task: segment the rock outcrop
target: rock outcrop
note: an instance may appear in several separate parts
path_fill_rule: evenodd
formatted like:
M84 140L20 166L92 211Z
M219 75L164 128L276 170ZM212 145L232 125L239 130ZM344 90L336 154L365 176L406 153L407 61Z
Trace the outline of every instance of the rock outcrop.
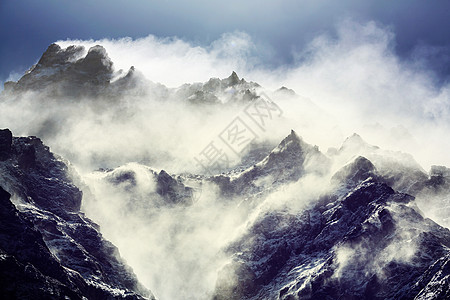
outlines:
M330 162L328 158L320 152L317 146L313 146L305 142L292 130L288 136L261 161L240 173L234 176L223 175L213 176L210 180L218 184L224 194L229 196L256 193L268 188L266 185L263 186L255 184L258 179L267 178L266 183L269 187L274 187L291 182L295 182L306 173L326 174L330 166Z
M8 159L11 153L12 138L12 134L10 130L8 129L1 129L0 132L0 161L4 161L4 160Z
M64 97L77 98L82 97L113 96L114 92L118 92L115 83L110 82L116 74L113 67L113 63L102 46L98 45L90 48L87 52L83 46L70 46L64 49L56 44L51 44L41 57L37 64L32 67L17 83L11 82L5 85L5 90L12 92L39 91L44 92L50 97ZM135 80L134 71L132 67L129 72L122 77L118 84L122 88L126 86L133 86L132 82Z
M86 217L80 210L82 193L72 182L69 167L65 162L58 158L37 137L11 138L10 130L2 130L0 138L2 152L7 154L0 163L0 278L0 293L4 299L98 299L144 299L144 295L152 297L150 292L140 285L132 271L121 259L116 247L102 237L98 226Z
M448 274L450 231L425 218L414 204L414 196L397 192L388 185L392 178L383 178L372 162L360 155L332 176L334 188L311 202L310 206L295 213L288 210L269 210L259 215L249 227L248 232L229 246L228 251L233 260L219 272L214 299L404 299L446 299L450 287ZM291 149L296 155L282 155L283 151L274 151L269 156L279 166L289 166L289 160L299 166L299 158L305 146L300 147L299 139L291 133L277 149ZM434 167L434 180L447 170ZM303 173L291 172L288 167L285 173L298 178ZM253 183L250 177L247 185ZM298 145L288 147L292 143Z

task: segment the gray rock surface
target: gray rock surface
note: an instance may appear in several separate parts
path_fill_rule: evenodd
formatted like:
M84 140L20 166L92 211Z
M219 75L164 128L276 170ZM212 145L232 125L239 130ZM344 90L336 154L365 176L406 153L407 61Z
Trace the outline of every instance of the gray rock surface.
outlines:
M71 299L126 299L144 299L144 295L152 297L150 292L140 285L132 271L121 259L116 247L102 237L98 226L79 212L83 193L72 183L70 170L65 162L58 158L36 137L19 138L13 137L9 157L0 163L0 266L0 293L3 299L63 299L67 296ZM5 150L8 145L3 144L4 138L0 147ZM10 132L5 130L1 132L9 137Z

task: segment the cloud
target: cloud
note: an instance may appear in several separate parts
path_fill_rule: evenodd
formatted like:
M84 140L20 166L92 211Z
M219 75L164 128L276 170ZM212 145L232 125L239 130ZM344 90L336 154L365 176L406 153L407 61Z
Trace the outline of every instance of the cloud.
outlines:
M235 69L241 77L260 83L283 110L284 116L261 138L269 138L273 142L279 141L293 128L310 143L317 144L324 151L329 147L338 147L345 137L357 132L370 143L389 149L410 152L426 170L433 164L450 164L448 156L450 142L443 138L450 131L450 85L436 86L429 70L420 68L418 64L400 59L394 51L395 35L391 28L375 22L360 23L346 19L337 24L333 34L329 33L319 34L304 50L294 51L295 64L272 68L263 64L267 49L247 33L239 32L226 33L206 47L174 37L162 38L150 35L139 39L66 40L57 42L64 47L74 44L84 45L86 49L97 44L103 45L114 63L115 70L128 70L132 65L148 79L172 87L178 87L184 83L205 82L211 77L226 77ZM18 99L4 101L1 126L12 128L16 134L32 134L41 136L58 152L86 168L111 167L130 161L147 161L159 168L167 168L174 171L192 170L192 160L239 112L239 108L217 111L185 105L185 99L166 100L167 91L159 86L151 85L144 88L144 93L124 98L120 106L104 104L101 114L87 105L68 104L57 99L47 106L29 99L40 97L30 93ZM295 90L300 98L269 92L284 85ZM52 137L48 131L52 128L60 133ZM15 118L15 111L19 111L24 120Z
M228 77L232 70L241 71L249 67L251 60L257 59L249 55L256 53L255 45L250 36L242 32L226 33L208 47L203 47L187 42L175 37L171 38L159 38L152 35L138 39L125 38L114 40L96 40L84 41L74 40L58 41L57 43L63 47L77 44L85 46L87 49L95 45L99 44L105 47L117 70L121 69L128 70L130 66L135 66L149 79L156 82L160 82L170 87L177 87L185 83L206 81L211 77Z
M303 50L294 52L295 65L267 68L261 63L265 53L262 47L247 34L240 32L223 34L221 38L204 47L175 38L159 38L152 36L135 40L128 38L113 40L81 41L58 41L60 45L82 44L88 47L98 44L104 45L117 69L127 70L131 65L135 66L150 80L174 87L187 82L205 81L212 77L227 77L234 69L241 76L256 82L269 89L275 89L283 85L294 89L299 94L309 99L334 118L337 123L315 122L315 135L297 130L302 135L312 137L309 141L318 144L324 148L336 145L341 139L355 131L360 133L372 143L412 152L426 169L433 163L448 164L448 159L442 154L446 151L433 150L438 142L438 149L448 149L449 145L442 138L440 142L437 138L449 130L450 109L449 98L449 85L436 86L428 69L418 69L418 64L406 62L398 57L395 52L395 36L390 27L386 27L375 22L360 23L346 19L338 24L334 35L324 34L318 36ZM416 140L424 141L424 151L413 146L412 140L397 146L390 137L391 128L403 127ZM294 121L290 118L291 126L300 129L301 117L308 118L307 112L302 111L295 101L285 103L292 113L301 116ZM322 127L340 128L339 138L329 139L318 133ZM431 161L429 157L435 157L438 161ZM373 132L374 124L379 129ZM327 139L334 144L326 143ZM382 128L383 134L378 132Z
M131 171L137 174L136 184L132 192L121 185L117 186L106 180L104 173L95 173L85 178L92 195L84 198L83 209L101 225L102 233L120 249L121 254L133 268L141 282L152 290L158 299L207 299L212 298L218 271L229 259L223 251L239 226L245 220L244 216L235 205L219 197L217 187L203 183L201 197L191 206L173 206L155 205L157 201L149 201L148 193L152 191L152 185L148 185L148 180L139 180L149 176L149 170L134 163L120 168L120 172Z
M430 73L415 63L402 60L395 54L395 36L391 28L372 22L360 23L346 19L337 25L335 34L320 34L304 49L294 52L295 64L274 67L263 65L264 58L273 54L250 35L239 31L224 34L206 47L178 38L160 38L152 35L137 39L68 40L56 42L64 47L74 44L90 47L99 44L105 47L117 71L134 66L147 79L176 89L169 90L162 86L145 82L142 93L130 93L118 101L101 98L71 99L48 97L37 92L30 92L14 96L3 94L0 104L0 127L10 127L16 135L39 135L57 153L69 159L83 176L93 195L84 199L84 209L102 228L102 232L118 246L122 254L134 268L140 279L162 299L174 299L182 293L186 299L200 299L208 297L214 288L217 272L229 259L222 250L265 211L286 209L294 213L299 212L328 189L322 177L308 176L273 193L249 216L221 200L215 186L205 186L200 199L189 208L159 208L143 196L155 187L151 184L144 186L146 170L133 163L124 166L141 175L142 194L134 199L124 190L115 189L90 173L100 167L114 168L130 162L139 162L175 173L198 171L193 158L242 111L243 106L208 106L190 105L179 92L183 83L204 82L211 77L228 77L233 70L246 79L260 83L284 112L260 137L276 144L293 129L309 143L318 145L324 153L329 146L338 147L345 137L357 132L371 144L411 153L426 170L432 164L450 164L449 154L450 85L436 86ZM284 85L295 90L298 96L273 91ZM344 263L350 254L344 247L337 257ZM393 251L389 248L387 253L391 260Z

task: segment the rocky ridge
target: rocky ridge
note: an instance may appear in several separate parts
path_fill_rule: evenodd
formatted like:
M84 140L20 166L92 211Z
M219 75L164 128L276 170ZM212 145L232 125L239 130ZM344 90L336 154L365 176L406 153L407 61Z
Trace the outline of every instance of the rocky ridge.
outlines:
M371 161L364 157L358 156L332 176L333 188L312 201L306 208L297 212L281 209L270 210L263 213L250 225L246 234L229 246L228 251L233 258L232 262L221 270L217 284L215 299L433 299L446 299L448 295L450 272L445 266L449 264L450 231L425 217L417 207L413 196L395 191L388 184L398 184L389 173L380 172ZM436 182L448 195L450 191L442 179L448 169L441 167L433 167L429 179L416 176L415 172L396 177L398 181L413 180L418 185L431 186L430 181ZM286 163L292 163L301 171L302 163L292 158L275 160L270 170L286 169ZM290 142L300 140L292 133L263 161L266 162ZM298 143L295 152L297 156L311 149L310 145ZM288 168L285 174L290 174L293 182L303 175L296 172L290 173ZM250 178L246 186L253 184ZM230 277L237 280L230 282Z
M320 177L323 184L332 186L313 199L300 210L279 208L260 212L254 220L248 223L246 232L229 245L226 250L232 261L219 272L214 299L446 299L448 295L450 274L448 268L450 250L450 230L427 218L418 207L413 196L431 189L440 195L448 195L448 168L434 166L428 175L417 176L421 168L414 169L410 161L398 154L395 163L399 167L394 176L385 170L386 164L379 160L374 163L354 149L366 148L368 144L358 136L353 148L354 155L349 155L350 161L331 176L327 175L335 158L322 154L317 147L308 144L293 131L263 159L242 172L200 178L196 180L217 184L225 201L229 201L229 205L238 205L250 215L268 196L290 184L299 184L301 179L312 174ZM409 194L395 190L390 185L403 186L401 182L415 182ZM187 184L187 177L178 176L179 183ZM370 151L380 152L379 147L369 146ZM348 138L341 149L350 142ZM402 172L408 168L414 172Z
M72 182L70 172L67 164L52 154L48 148L36 137L14 138L9 130L1 130L0 135L2 158L0 162L1 229L0 234L1 294L4 299L61 299L65 297L72 299L145 299L152 297L150 292L140 285L132 271L119 256L118 249L102 237L98 226L86 217L80 210L82 193Z
M16 82L10 81L5 83L5 91L10 96L14 94L32 91L46 92L48 97L63 97L71 99L95 98L100 97L117 100L126 95L144 95L150 90L155 90L160 100L175 99L184 99L187 103L200 104L247 103L258 97L259 84L240 79L234 70L229 77L224 79L212 78L204 83L185 84L175 89L168 88L160 84L156 84L146 79L132 65L126 73L122 70L116 70L104 47L97 45L86 50L84 46L71 46L63 48L56 44L51 44L44 53L36 65L32 66L23 77Z

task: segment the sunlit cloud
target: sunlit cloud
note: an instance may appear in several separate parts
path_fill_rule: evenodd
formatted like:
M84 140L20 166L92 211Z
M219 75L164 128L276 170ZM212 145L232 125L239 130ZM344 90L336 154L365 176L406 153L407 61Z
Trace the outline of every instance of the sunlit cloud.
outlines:
M265 195L254 211L249 212L234 205L227 205L214 184L206 184L198 201L188 208L161 208L145 196L154 192L155 186L149 170L166 170L170 173L198 172L194 157L242 111L243 106L211 106L193 105L178 92L185 83L205 82L212 77L226 78L234 69L240 76L263 85L258 92L264 92L279 105L284 113L259 137L276 145L293 129L309 143L317 146L325 154L329 146L339 148L344 138L357 131L371 144L412 154L425 171L433 164L450 164L450 143L448 139L450 119L449 85L436 86L430 73L413 62L409 63L399 59L394 50L394 34L392 30L375 22L358 22L346 20L336 25L336 35L320 34L303 50L293 51L294 64L270 67L261 63L266 55L271 55L249 34L238 31L225 34L205 47L176 37L160 38L152 35L137 39L66 40L57 42L60 46L83 45L86 51L93 46L102 44L113 62L115 71L127 70L133 65L142 77L142 92L126 94L116 102L101 97L95 98L69 99L31 92L4 98L0 105L0 127L9 127L17 135L38 135L57 153L70 160L86 183L84 211L103 227L102 233L116 245L143 282L161 299L174 299L182 293L186 299L205 299L213 293L217 272L229 259L224 250L231 240L244 232L268 210L283 210L295 213L304 209L329 189L329 173L322 176L308 176ZM99 168L116 168L122 165L118 170L132 170L136 175L137 193L130 193L108 183L103 172L91 172ZM354 252L344 247L338 250L338 259L343 266ZM295 90L296 95L275 92L281 85ZM337 170L357 153L352 153L332 169ZM270 177L261 177L257 183L263 185L275 181ZM388 258L398 258L389 246L386 250ZM404 157L396 151L392 157ZM239 204L245 199L233 199Z

